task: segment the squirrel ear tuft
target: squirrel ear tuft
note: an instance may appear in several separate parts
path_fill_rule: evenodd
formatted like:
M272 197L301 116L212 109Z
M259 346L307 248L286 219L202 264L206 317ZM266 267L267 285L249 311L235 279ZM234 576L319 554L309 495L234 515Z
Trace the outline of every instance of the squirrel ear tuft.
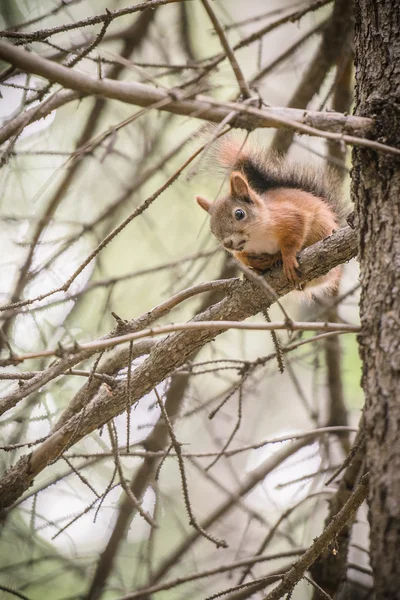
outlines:
M235 171L231 173L230 180L230 191L232 196L246 197L250 197L249 186L246 177L239 172Z
M211 207L211 202L205 198L201 196L196 196L196 200L200 207L204 209L208 213Z

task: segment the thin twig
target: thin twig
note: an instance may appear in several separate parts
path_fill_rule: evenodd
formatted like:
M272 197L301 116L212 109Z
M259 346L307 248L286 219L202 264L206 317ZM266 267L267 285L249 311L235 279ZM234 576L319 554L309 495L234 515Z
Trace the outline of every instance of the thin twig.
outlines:
M178 461L179 468L185 505L189 518L189 522L199 534L215 544L217 548L222 547L226 548L227 544L224 540L217 538L205 530L198 522L193 512L190 500L184 460L182 454L182 445L177 439L167 412L156 387L154 389L157 400L159 406L167 427L171 440L171 442L175 450Z
M209 17L220 40L221 44L232 67L232 69L237 80L243 98L250 98L252 95L242 71L230 46L224 31L220 24L218 19L209 1L210 0L201 0L202 3Z
M315 539L313 543L300 559L295 563L288 573L285 574L281 583L264 598L264 600L278 600L291 591L304 575L305 572L331 542L361 505L366 498L368 493L369 474L365 474L362 478L358 486L341 510L332 520L320 536Z
M151 594L156 592L173 588L188 582L216 575L242 567L242 566L253 565L259 562L264 562L272 560L296 556L304 552L305 549L296 549L288 551L269 555L260 555L257 557L251 557L239 560L207 570L192 574L188 576L175 578L175 580L162 583L125 595L116 599L117 600L132 600L146 594Z
M26 360L43 357L72 355L82 351L91 350L95 351L102 350L146 337L151 337L179 331L188 331L210 329L214 329L223 331L230 329L257 331L285 330L290 331L318 331L344 333L358 333L360 330L360 326L348 324L349 323L297 322L286 323L286 321L265 323L245 323L233 321L222 321L215 321L191 322L186 323L162 326L147 329L129 334L103 340L76 345L62 347L19 355L14 354L12 358L0 361L0 366L5 366L8 364L17 364Z
M116 435L116 429L114 423L110 421L107 425L109 435L113 450L115 464L118 472L121 485L127 496L132 503L133 506L151 527L155 527L157 526L153 519L148 512L143 509L141 505L140 500L136 498L131 489L127 484L124 476L118 450L118 445Z
M10 38L17 40L21 40L24 44L29 41L37 41L44 40L51 36L59 33L102 23L110 19L113 20L120 17L160 6L188 0L148 0L139 4L121 9L110 11L79 21L58 26L51 28L32 32L0 31L0 37Z

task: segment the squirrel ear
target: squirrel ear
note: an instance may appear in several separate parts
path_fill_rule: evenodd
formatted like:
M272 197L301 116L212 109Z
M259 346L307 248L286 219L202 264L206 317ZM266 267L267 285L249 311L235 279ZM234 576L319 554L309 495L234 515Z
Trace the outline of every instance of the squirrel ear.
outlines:
M200 207L202 208L207 212L209 212L211 206L211 202L205 198L201 196L196 196L196 200Z
M233 196L245 197L250 195L249 190L249 185L246 178L239 172L235 171L231 173L230 180L230 191Z

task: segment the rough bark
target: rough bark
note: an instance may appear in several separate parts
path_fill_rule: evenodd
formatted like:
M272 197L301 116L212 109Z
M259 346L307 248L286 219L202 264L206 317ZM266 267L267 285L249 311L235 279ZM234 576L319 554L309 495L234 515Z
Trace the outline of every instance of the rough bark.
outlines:
M325 358L327 373L327 383L329 415L327 421L330 425L348 425L348 419L342 375L342 360L341 343L337 335L336 338L326 339L324 344ZM335 88L332 100L332 109L348 114L353 101L353 87L352 80L354 56L353 45L351 43L348 52L343 58L342 64L337 65L335 79ZM335 170L338 180L343 185L346 173L343 167L346 163L347 147L340 143L328 143L328 151L329 167ZM326 314L326 319L334 321L339 321L338 306L333 304ZM348 435L339 438L346 455L350 450L350 441ZM328 304L339 294L337 289L329 299ZM318 590L314 590L314 598L318 594Z
M373 569L376 595L379 600L400 599L399 575L400 571L400 440L399 435L400 411L400 161L374 152L357 149L354 153L353 188L358 222L362 291L360 308L362 329L359 339L363 367L362 384L366 398L365 415L367 446L367 466L370 471L369 515L371 528L371 560ZM395 146L400 147L400 13L398 4L392 0L357 0L355 20L356 110L357 115L374 116L376 125L375 138Z

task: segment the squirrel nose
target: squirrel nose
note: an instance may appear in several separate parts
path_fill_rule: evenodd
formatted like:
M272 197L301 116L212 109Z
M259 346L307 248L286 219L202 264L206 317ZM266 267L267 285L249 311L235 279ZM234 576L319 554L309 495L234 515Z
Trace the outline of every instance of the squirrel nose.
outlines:
M223 242L223 246L227 249L231 249L233 246L233 240L230 238L225 238Z

